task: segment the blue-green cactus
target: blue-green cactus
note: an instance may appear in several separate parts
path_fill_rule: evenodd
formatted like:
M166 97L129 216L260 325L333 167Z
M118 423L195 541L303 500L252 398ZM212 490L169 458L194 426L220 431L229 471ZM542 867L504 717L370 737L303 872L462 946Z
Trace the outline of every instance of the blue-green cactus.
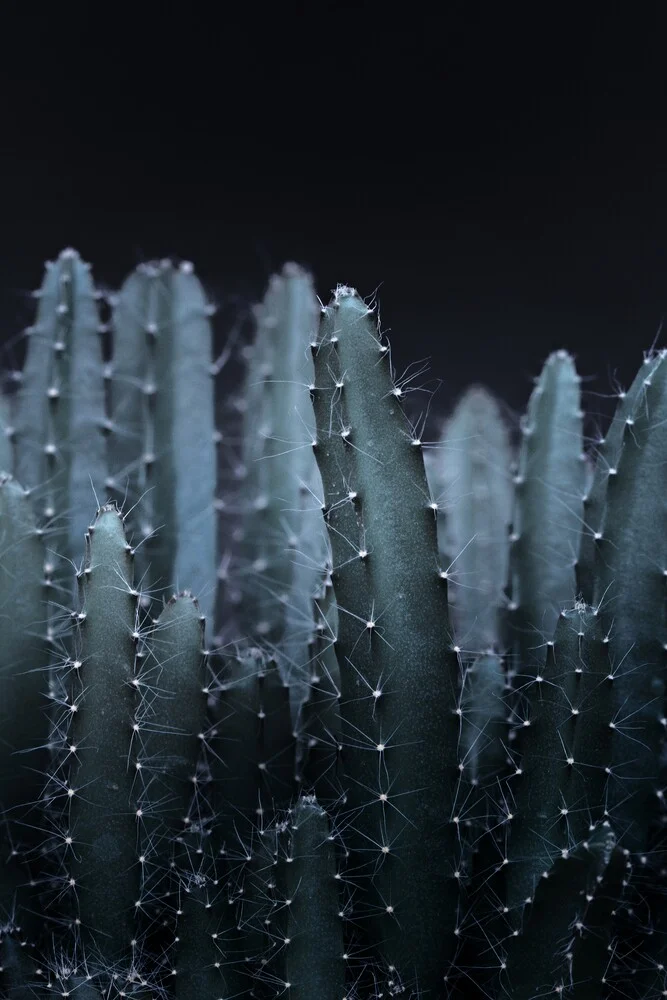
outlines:
M575 588L575 570L582 519L585 484L585 463L580 383L572 358L564 351L557 351L549 357L531 395L526 416L521 425L522 439L515 481L515 505L511 539L511 593L514 625L517 636L517 654L522 665L532 662L535 670L542 659L540 651L545 640L553 633L560 608L573 599Z
M24 487L36 491L36 513L55 528L51 537L52 547L61 554L78 560L83 552L83 540L94 495L102 496L107 472L105 435L108 430L104 400L104 373L98 298L88 266L73 249L65 249L55 262L48 262L43 284L36 294L38 305L36 321L29 329L29 345L17 400L12 439L15 451L13 472Z
M427 449L424 455L430 490L438 507L438 536L440 552L450 580L449 596L454 628L458 643L469 656L492 649L501 649L507 638L501 635L507 601L505 593L508 576L508 534L512 516L513 490L511 475L513 457L508 428L499 405L492 395L481 386L473 386L463 395L445 426L435 448Z
M111 409L110 476L104 486L132 508L131 523L137 541L144 540L139 556L141 569L148 574L145 585L160 590L183 586L196 587L203 614L211 620L216 596L217 547L216 482L216 437L214 429L214 374L212 350L211 308L190 263L184 262L175 268L170 261L142 265L127 279L113 305L113 353L111 373Z
M80 576L82 601L75 615L74 657L62 666L70 676L68 703L64 707L54 743L54 768L51 806L55 812L62 809L62 835L65 842L72 838L71 850L66 853L64 875L75 898L81 927L113 961L129 949L134 935L135 908L140 897L141 869L136 843L136 816L130 806L138 796L132 740L139 684L136 658L138 638L137 604L138 593L134 588L132 558L119 512L107 504L88 530L86 556ZM108 876L101 880L94 874L103 868Z
M290 687L295 714L307 693L308 647L315 635L314 602L329 572L330 556L321 511L323 500L322 483L312 447L316 432L310 391L314 378L311 344L316 340L319 310L310 275L291 263L272 279L262 305L256 310L257 334L246 354L247 366L242 453L244 476L239 498L242 541L235 571L241 600L238 617L245 634L272 644L279 667Z
M407 416L375 312L351 289L341 286L317 323L311 277L291 264L270 283L248 348L242 457L247 475L229 483L222 470L209 306L191 267L164 262L138 267L114 301L107 366L91 272L71 250L48 268L18 392L0 399L0 823L0 997L169 1000L372 1000L388 995L414 1000L527 1000L552 995L571 1000L654 999L666 990L664 583L665 353L649 355L603 439L584 457L580 382L569 354L549 357L528 406L516 468L500 408L480 389L466 393L438 442L427 442ZM219 508L237 516L234 539L220 538ZM207 648L207 637L223 634L225 647Z

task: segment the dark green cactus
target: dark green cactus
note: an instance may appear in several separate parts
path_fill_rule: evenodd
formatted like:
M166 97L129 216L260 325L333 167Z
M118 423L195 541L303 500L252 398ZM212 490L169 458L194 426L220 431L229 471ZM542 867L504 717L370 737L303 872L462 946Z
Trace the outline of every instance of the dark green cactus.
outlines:
M341 712L349 877L360 885L360 906L371 937L382 944L383 959L390 981L405 981L433 992L456 948L458 842L455 819L458 784L458 723L450 697L457 688L459 667L448 622L446 583L437 570L436 521L430 507L420 444L404 415L392 381L388 346L378 338L374 313L349 289L341 288L324 314L315 355L314 401L318 436L316 452L325 486L325 518L330 534L334 562L333 581L339 612L337 651L341 673ZM415 629L412 624L421 615L429 627ZM408 884L400 875L407 868L412 873Z
M336 850L326 812L318 805L314 797L303 797L297 801L281 834L282 841L277 872L278 894L275 905L272 931L284 972L285 994L292 1000L309 1000L313 997L345 995L345 964L343 929L344 916L341 912L337 879Z
M493 1000L657 998L667 990L664 607L667 560L663 497L667 464L667 355L649 355L602 440L585 456L579 379L570 356L558 351L545 362L522 425L518 463L499 406L484 389L465 394L438 442L425 442L405 406L374 311L350 288L340 287L318 322L311 278L292 264L273 280L257 316L257 339L244 349L247 372L240 453L222 462L209 304L190 266L159 262L138 267L115 299L107 346L89 270L72 250L47 269L19 391L0 400L0 998L158 998L162 1000L367 1000L400 995L409 1000ZM207 649L207 637L225 634L225 646ZM237 520L225 538L220 510ZM236 460L246 475L224 478Z

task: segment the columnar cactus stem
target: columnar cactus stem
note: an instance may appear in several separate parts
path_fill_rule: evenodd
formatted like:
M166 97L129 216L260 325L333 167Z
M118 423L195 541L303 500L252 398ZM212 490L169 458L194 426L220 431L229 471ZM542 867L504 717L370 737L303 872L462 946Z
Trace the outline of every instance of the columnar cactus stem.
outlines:
M435 518L429 502L420 442L403 414L399 390L392 381L388 348L379 338L374 314L351 289L341 288L324 312L315 359L316 452L325 488L326 516L334 558L333 581L339 612L337 653L340 666L343 762L347 777L345 843L352 850L347 874L362 888L368 930L381 949L390 990L402 983L438 994L456 946L459 842L455 823L459 782L459 724L455 712L460 673L447 615L446 583L439 575Z
M276 945L284 964L285 974L285 995L291 1000L341 1000L345 995L345 966L342 916L335 848L327 815L312 796L301 797L291 812L281 839L284 843L277 879L281 897L278 902L274 934L278 931Z
M107 955L119 959L129 957L135 934L135 919L140 902L141 872L136 811L139 789L133 747L133 728L138 702L135 661L138 638L138 596L133 586L132 554L126 540L122 518L114 504L102 506L87 534L85 565L80 575L81 607L76 616L76 658L68 665L71 681L71 724L62 748L64 759L62 787L65 792L65 818L74 841L67 858L68 875L84 933Z
M140 561L148 570L146 585L161 589L187 586L197 588L202 613L212 621L217 563L217 520L214 505L216 486L216 448L214 428L214 392L210 309L201 286L188 262L176 267L168 261L140 266L123 286L113 311L114 353L111 387L114 446L110 485L118 497L129 497L135 531L134 544L147 537Z
M619 401L609 426L600 440L596 442L594 470L592 480L584 498L584 521L577 564L577 588L585 601L592 605L594 597L596 542L599 538L604 516L607 484L609 477L616 474L627 421L631 418L636 407L644 398L645 383L660 360L660 353L648 353L628 390L619 394Z
M15 475L25 488L36 490L40 500L38 515L57 526L50 540L52 548L60 555L80 560L87 523L87 513L96 497L103 502L107 471L105 434L107 430L104 395L104 376L97 297L88 266L73 249L62 251L56 262L48 262L44 281L38 293L38 310L36 322L29 330L29 345L19 393L13 442L15 449Z
M513 492L511 469L513 459L508 430L498 402L482 386L474 386L464 394L444 427L439 441L424 453L429 484L438 510L438 539L444 565L450 568L450 609L458 643L469 656L492 649L501 650L507 638L502 635L506 602L505 592L508 575L508 535L512 514Z
M515 483L515 513L513 526L511 558L513 617L518 630L517 647L522 670L529 666L534 674L541 663L540 649L544 640L552 634L561 608L571 602L574 596L576 562L582 521L585 480L585 459L583 447L580 383L572 358L564 351L557 351L548 358L530 399L527 415L522 425L523 437Z
M215 452L224 434L214 430L211 309L190 264L141 264L116 299L110 341L100 342L95 290L76 252L67 250L47 270L22 382L10 403L0 395L0 995L3 1000L275 1000L371 1000L381 995L430 1000L497 1000L651 998L667 993L665 657L667 352L650 353L592 458L583 454L580 380L566 351L549 356L530 401L516 470L498 405L479 387L465 394L449 422L427 482L421 434L408 417L374 313L350 287L338 288L318 327L311 276L292 264L270 282L247 359L242 457L233 497ZM218 512L239 516L223 558L217 548ZM220 619L210 623L220 648L205 649L203 626L215 605ZM99 497L96 517L83 538L93 495ZM74 580L80 585L76 611L68 610Z
M612 779L609 790L608 809L622 845L633 852L647 850L647 832L657 819L660 804L659 761L665 728L665 652L667 636L665 617L665 581L667 577L667 508L664 497L664 471L667 460L667 351L663 353L644 381L633 411L626 419L616 473L608 478L605 514L597 544L595 596L609 639L614 712L611 722L614 737L609 761Z

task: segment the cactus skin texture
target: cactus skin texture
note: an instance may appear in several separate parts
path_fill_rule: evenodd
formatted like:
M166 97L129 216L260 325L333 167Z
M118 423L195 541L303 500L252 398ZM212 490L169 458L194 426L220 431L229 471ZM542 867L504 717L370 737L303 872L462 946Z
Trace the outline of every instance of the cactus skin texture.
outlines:
M242 352L247 368L242 438L230 442L212 425L222 387L211 362L211 308L190 265L141 264L114 299L110 328L88 267L69 249L47 268L23 371L0 404L0 1000L117 1000L375 1000L393 995L411 1000L537 1000L656 1000L667 991L665 648L667 353L648 354L604 436L584 455L580 381L571 356L560 350L546 359L520 429L518 458L498 402L479 386L465 392L437 441L425 441L408 411L374 309L343 285L318 317L310 275L290 264L274 278L256 315L256 337ZM236 519L232 538L223 537L221 511Z

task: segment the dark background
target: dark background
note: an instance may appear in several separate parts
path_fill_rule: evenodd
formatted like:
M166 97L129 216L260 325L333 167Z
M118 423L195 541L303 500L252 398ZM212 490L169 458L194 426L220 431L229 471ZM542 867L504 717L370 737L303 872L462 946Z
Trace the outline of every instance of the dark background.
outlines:
M442 412L470 380L484 381L517 410L525 405L533 378L549 351L562 345L575 353L587 393L609 393L613 373L627 383L656 336L667 304L665 3L490 3L377 4L328 2L232 5L220 2L101 4L5 2L2 11L2 68L0 316L4 341L16 334L33 315L28 290L40 283L43 260L72 244L91 262L101 286L114 288L139 261L173 254L193 261L211 296L223 306L221 324L261 295L270 273L292 258L311 268L323 300L338 281L355 285L364 296L377 292L397 371L429 357L432 377L443 381L432 408ZM587 409L605 407L590 394Z

